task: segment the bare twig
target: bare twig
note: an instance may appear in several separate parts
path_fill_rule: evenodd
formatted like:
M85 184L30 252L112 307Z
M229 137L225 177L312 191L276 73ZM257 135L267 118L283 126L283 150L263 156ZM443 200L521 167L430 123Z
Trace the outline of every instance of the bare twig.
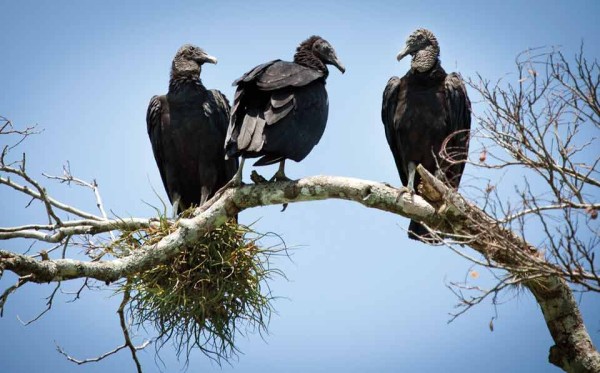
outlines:
M131 340L124 313L125 307L129 301L130 297L127 291L124 294L123 299L117 311L119 318L121 327L125 341L123 344L114 349L92 358L82 359L77 359L66 353L64 349L57 344L56 345L57 351L67 358L70 361L79 365L95 362L98 362L112 355L113 355L126 348L130 349L138 373L142 373L141 365L137 356L137 351L144 349L153 341L151 340L146 340L140 346L135 346Z
M67 164L63 166L63 176L55 176L49 175L44 173L45 178L57 180L61 183L65 183L70 186L71 182L83 187L89 188L93 191L96 201L96 205L100 212L102 217L106 220L108 220L108 216L104 208L97 181L95 179L90 183L83 180L74 176L71 171L69 161ZM114 241L115 237L111 230L109 233Z
M38 320L52 308L52 303L53 305L54 298L61 285L61 282L58 282L55 287L53 291L51 293L46 299L46 308L36 316L32 319L28 321L23 321L18 315L17 317L20 322L25 326L27 326L34 322Z
M4 308L7 300L10 295L11 294L19 288L26 284L31 276L23 276L18 279L18 280L16 284L9 287L4 291L0 297L0 317L4 316L3 315Z
M46 202L55 207L65 212L70 213L85 219L95 220L99 221L104 219L97 216L83 211L54 199L50 197L46 197ZM13 181L9 178L7 178L0 176L0 183L8 186L20 192L30 196L35 199L39 200L43 200L43 197L40 193L30 189L29 187L21 185ZM0 171L4 171L4 169L0 167Z
M120 321L121 328L125 339L125 344L130 350L131 354L136 366L138 373L142 373L142 368L137 356L137 350L146 347L151 341L146 341L142 346L138 347L134 346L129 335L129 332L124 313L125 306L127 305L130 299L130 294L128 290L125 290L123 294L123 299L117 311Z
M589 62L583 56L583 48L575 58L574 64L556 49L539 48L523 52L516 60L518 79L517 84L500 82L492 83L480 77L475 81L469 83L482 97L487 109L477 118L482 127L475 138L481 141L482 155L478 162L469 162L476 167L494 170L510 167L524 175L523 181L509 197L497 193L483 195L484 204L497 222L522 234L541 230L543 234L538 246L545 248L548 261L524 263L534 273L559 276L590 291L600 291L600 275L594 254L598 247L600 232L595 220L600 209L597 197L600 193L600 158L597 151L600 146L600 113L598 109L598 88L600 84L600 68L597 61Z
M63 239L71 236L88 234L93 235L109 232L115 230L133 230L151 227L157 225L158 223L149 219L131 218L133 219L109 220L83 220L63 222L61 225L40 225L0 228L0 240L5 240L17 238L24 238L37 240L52 243L62 242ZM45 233L45 230L55 233Z
M120 345L114 349L100 355L92 358L82 359L78 359L71 356L60 346L56 343L56 348L58 352L67 358L67 360L72 362L78 365L82 365L88 363L98 362L128 347L126 344ZM136 350L140 350L146 348L151 342L149 339L139 346L135 346Z

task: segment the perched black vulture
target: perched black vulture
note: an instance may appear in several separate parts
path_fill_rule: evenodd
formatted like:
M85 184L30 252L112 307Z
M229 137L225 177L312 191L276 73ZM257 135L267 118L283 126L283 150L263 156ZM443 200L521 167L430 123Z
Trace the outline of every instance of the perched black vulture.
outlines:
M408 55L412 55L411 68L403 78L393 77L389 80L383 95L382 118L388 143L392 152L402 182L412 194L420 181L420 176L415 172L416 166L420 164L453 187L458 188L468 151L469 133L471 118L470 104L462 78L456 73L445 74L439 59L439 45L433 33L425 29L418 29L409 36L404 49L397 56L398 61ZM427 229L417 221L411 221L409 228L409 237L413 239L428 238ZM441 150L447 151L451 158L439 156Z
M230 180L236 172L238 164L237 158L232 157L225 161L224 143L229 119L230 106L224 95L217 90L209 90L205 88L200 79L201 66L206 62L216 64L217 59L195 46L186 44L179 49L173 59L168 94L152 97L147 112L147 130L162 180L170 201L173 205L173 214L176 215L192 205L200 205L213 196L216 191Z
M234 183L240 183L243 163L245 158L262 157L253 165L260 166L280 162L280 168L272 179L276 180L285 180L284 163L287 158L298 162L305 158L320 139L324 131L328 115L328 100L325 85L329 72L326 64L334 65L343 73L345 69L337 57L331 44L319 36L312 36L300 44L294 56L294 62L275 60L255 67L233 83L237 88L225 147L227 157L242 156L242 162Z

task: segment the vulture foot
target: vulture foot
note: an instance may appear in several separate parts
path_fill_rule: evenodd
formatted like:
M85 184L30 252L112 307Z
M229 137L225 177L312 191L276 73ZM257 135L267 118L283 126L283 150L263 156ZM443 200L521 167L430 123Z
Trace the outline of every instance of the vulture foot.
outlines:
M412 200L412 197L415 193L415 191L410 189L409 187L404 187L404 186L398 189L398 193L396 199L396 203L398 203L402 198L404 194L409 193Z
M285 174L285 169L284 171L285 165L285 160L284 160L280 162L280 164L278 170L270 180L271 182L286 181L292 181Z

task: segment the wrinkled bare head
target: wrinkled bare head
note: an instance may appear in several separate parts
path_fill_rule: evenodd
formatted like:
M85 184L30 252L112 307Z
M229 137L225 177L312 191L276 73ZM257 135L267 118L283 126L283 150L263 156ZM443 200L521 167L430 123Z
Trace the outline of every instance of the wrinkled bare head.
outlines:
M335 51L331 44L326 40L319 36L311 36L298 46L294 60L303 64L311 65L309 62L304 60L310 59L310 56L316 57L323 64L329 64L334 66L343 73L345 72L345 68L337 56Z
M399 61L408 55L412 56L411 66L412 68L422 72L431 69L436 63L439 57L440 50L438 42L434 34L430 31L426 29L417 29L407 39L405 47L397 56L397 60Z
M191 44L185 44L179 48L173 60L171 72L171 77L189 77L198 78L201 70L201 66L205 63L217 64L217 58L206 53L203 49Z

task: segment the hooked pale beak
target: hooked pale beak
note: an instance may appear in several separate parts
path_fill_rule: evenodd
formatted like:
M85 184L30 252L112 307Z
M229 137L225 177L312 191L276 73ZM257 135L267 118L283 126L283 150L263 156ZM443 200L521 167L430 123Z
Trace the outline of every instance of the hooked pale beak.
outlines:
M207 54L203 54L199 59L198 63L199 62L202 63L206 63L217 64L218 61L216 57Z
M402 50L402 51L397 54L397 60L399 61L411 53L412 53L412 49L407 46Z
M339 59L334 55L332 59L331 64L337 67L338 69L342 74L345 73L346 69L345 68Z

